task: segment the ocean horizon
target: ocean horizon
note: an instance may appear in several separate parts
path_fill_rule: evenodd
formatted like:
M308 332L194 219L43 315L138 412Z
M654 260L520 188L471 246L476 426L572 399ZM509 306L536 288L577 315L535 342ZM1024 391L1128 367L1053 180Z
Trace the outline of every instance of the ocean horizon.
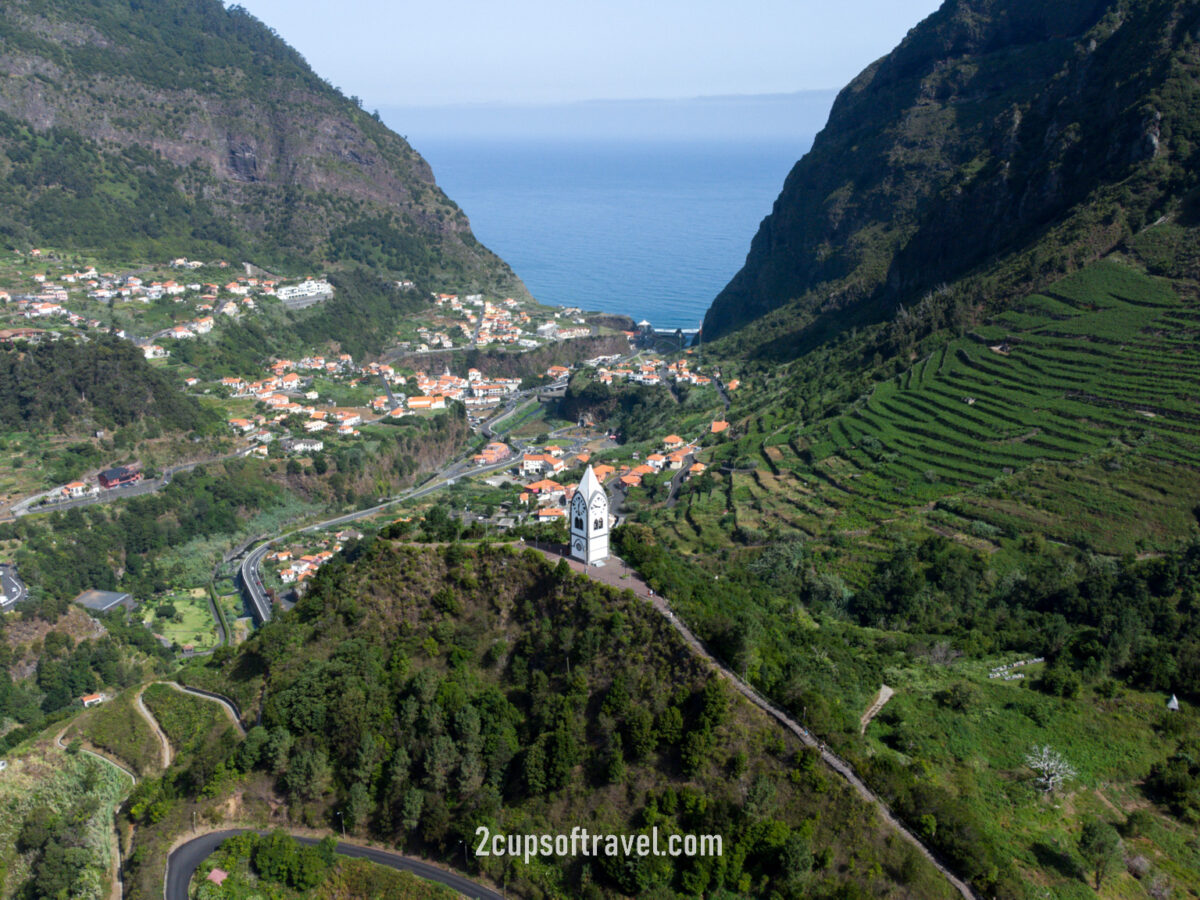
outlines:
M507 261L539 302L632 316L661 328L696 327L714 298L741 267L760 222L769 213L788 172L812 144L809 139L687 140L623 139L485 139L457 137L413 141L415 148L430 162L439 185L469 217L476 238Z

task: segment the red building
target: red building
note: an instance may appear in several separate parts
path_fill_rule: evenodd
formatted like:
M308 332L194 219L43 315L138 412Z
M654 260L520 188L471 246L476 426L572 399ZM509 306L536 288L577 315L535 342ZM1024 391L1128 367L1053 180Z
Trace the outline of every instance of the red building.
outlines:
M126 466L119 466L101 472L99 476L100 486L106 489L131 484L141 480L143 476L141 472Z

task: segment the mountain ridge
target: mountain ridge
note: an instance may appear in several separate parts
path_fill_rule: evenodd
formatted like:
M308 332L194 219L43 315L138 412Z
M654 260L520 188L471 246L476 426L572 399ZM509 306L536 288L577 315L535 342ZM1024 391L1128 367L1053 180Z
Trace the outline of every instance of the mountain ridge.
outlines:
M774 355L787 355L789 341L804 347L804 331L817 319L835 314L861 322L887 320L902 303L914 303L933 288L983 272L989 279L989 303L1003 302L1114 249L1143 227L1178 210L1181 198L1194 191L1195 75L1197 13L1186 4L1163 1L1141 4L1079 0L1046 9L1021 9L993 0L951 0L914 29L892 53L871 65L838 94L827 125L791 172L776 204L754 238L744 267L714 301L705 319L706 337L719 338L761 319L771 336L743 334L740 342L753 352L775 339Z
M154 218L155 206L138 202L154 191L172 220L145 234L130 225L132 247L175 235L182 245L249 254L257 261L297 270L356 261L412 277L458 280L457 287L525 293L512 269L476 242L465 214L439 189L427 163L407 142L319 77L276 33L238 6L224 7L216 0L171 0L150 8L133 1L99 5L75 0L16 0L0 26L0 112L6 116L0 139L10 212L0 224L9 242L53 241L72 247L113 246L75 220L107 219L105 207L118 207L141 222ZM124 231L111 221L108 229L119 244ZM206 228L187 227L194 215Z

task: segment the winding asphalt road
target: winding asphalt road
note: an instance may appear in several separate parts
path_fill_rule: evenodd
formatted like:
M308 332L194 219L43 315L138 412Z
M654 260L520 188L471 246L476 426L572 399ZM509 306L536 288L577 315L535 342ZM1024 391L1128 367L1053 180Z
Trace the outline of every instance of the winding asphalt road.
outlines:
M27 588L20 578L14 566L0 565L0 602L0 606L6 607L23 601L27 595Z
M58 488L43 492L13 503L10 507L10 513L14 518L26 515L66 510L71 508L103 503L156 492L170 484L173 474L190 471L199 466L246 456L252 448L244 448L231 453L168 467L160 478L143 480L135 483L108 489L101 489L95 494L80 498L65 500L55 500L39 506L35 505L38 501L58 495Z
M420 877L449 887L466 897L482 900L503 900L502 895L453 872L447 871L421 860L382 850L341 842L337 844L337 853L350 857L361 858L398 870L410 872ZM230 829L200 836L177 847L168 857L164 888L164 900L187 900L188 885L197 868L226 838L243 833L250 829ZM317 839L293 835L298 842L310 846L317 845Z

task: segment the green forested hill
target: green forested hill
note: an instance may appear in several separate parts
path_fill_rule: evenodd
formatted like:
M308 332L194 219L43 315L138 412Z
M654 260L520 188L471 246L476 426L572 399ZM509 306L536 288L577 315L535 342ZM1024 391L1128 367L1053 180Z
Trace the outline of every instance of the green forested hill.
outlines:
M789 735L707 673L665 621L647 605L550 564L531 550L518 553L504 546L421 548L380 540L327 564L296 609L267 625L231 657L185 671L186 678L262 706L262 723L213 775L213 758L144 793L141 809L184 788L210 797L230 789L229 773L274 779L296 815L330 823L341 810L348 829L462 865L461 840L474 849L480 824L505 833L568 833L578 824L592 832L721 834L725 843L721 858L544 858L530 864L469 853L470 867L519 896L617 897L949 897L954 892L912 848L888 833L843 783ZM161 874L144 862L134 874L135 890L161 891ZM172 835L147 821L137 832L147 849Z
M61 341L20 349L0 349L0 429L84 433L95 427L110 430L151 418L159 428L171 431L211 430L219 424L219 418L180 391L174 381L148 365L139 347L114 337L101 336L87 342Z
M0 31L0 234L9 245L40 243L128 258L227 255L299 272L311 266L351 261L419 279L435 278L461 289L486 287L520 293L524 289L506 265L474 240L465 216L437 186L427 163L400 137L312 72L300 55L238 5L226 7L218 0L169 0L154 3L84 0L16 0L6 5Z

